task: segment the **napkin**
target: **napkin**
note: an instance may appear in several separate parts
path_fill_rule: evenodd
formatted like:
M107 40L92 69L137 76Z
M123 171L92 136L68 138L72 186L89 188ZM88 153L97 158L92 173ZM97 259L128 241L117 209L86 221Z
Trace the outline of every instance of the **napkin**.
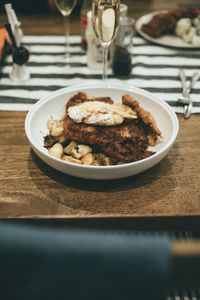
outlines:
M169 278L170 266L170 261L169 240L165 237L155 237L113 232L101 232L77 230L65 230L49 228L31 227L24 225L9 224L0 223L0 264L1 268L0 279L1 298L5 300L20 299L20 300L35 299L39 300L64 299L76 300L80 299L84 300L130 300L128 299L153 300L164 299Z

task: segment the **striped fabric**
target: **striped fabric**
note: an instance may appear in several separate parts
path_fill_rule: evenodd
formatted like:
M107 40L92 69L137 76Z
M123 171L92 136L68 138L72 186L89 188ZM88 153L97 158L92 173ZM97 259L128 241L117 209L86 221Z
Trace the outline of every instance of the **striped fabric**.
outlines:
M15 83L8 78L12 68L12 61L11 56L7 57L0 71L0 109L5 110L29 110L34 103L39 99L60 88L70 86L78 83L91 82L93 83L101 81L101 70L95 71L89 70L87 66L87 59L86 55L81 48L79 36L70 36L70 51L71 53L70 64L66 66L64 55L65 49L64 36L32 36L24 36L24 43L32 53L27 67L31 74L31 78L27 82ZM184 68L189 79L195 71L199 71L200 65L200 50L184 50L163 47L149 43L137 35L134 39L134 46L132 52L132 73L127 79L118 79L114 77L111 70L109 70L109 81L115 83L122 83L146 89L166 101L173 107L176 112L183 113L183 106L177 100L181 92L181 86L178 74L180 68ZM200 99L199 95L200 89L200 81L196 83L191 95L194 105L193 113L200 113Z

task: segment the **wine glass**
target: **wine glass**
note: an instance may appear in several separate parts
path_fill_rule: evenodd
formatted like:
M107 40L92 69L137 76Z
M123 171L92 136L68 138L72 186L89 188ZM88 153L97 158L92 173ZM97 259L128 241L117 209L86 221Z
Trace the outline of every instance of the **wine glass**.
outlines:
M66 56L69 60L69 31L70 33L69 26L69 17L74 8L76 4L77 0L55 0L55 3L58 9L62 15L64 20L65 33L66 41Z
M103 74L102 78L103 80L107 80L107 71L108 53L109 47L111 44L116 34L117 29L119 24L120 2L120 0L93 0L92 9L92 13L93 27L96 35L103 49Z

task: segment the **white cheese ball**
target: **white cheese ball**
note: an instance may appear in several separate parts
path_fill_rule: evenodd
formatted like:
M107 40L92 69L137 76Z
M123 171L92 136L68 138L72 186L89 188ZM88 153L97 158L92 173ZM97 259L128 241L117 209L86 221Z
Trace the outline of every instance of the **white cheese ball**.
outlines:
M192 39L192 44L195 46L200 46L200 36L194 35Z
M200 23L199 26L196 27L196 33L199 37L200 35Z
M188 33L189 29L190 30L192 22L191 21L189 18L181 18L176 24L176 30L175 28L176 35L181 37L185 34Z
M188 33L183 35L183 40L187 43L192 43L192 40L193 38L196 34L196 28L195 27L191 27Z
M193 25L196 27L200 26L200 15L198 16L192 20Z

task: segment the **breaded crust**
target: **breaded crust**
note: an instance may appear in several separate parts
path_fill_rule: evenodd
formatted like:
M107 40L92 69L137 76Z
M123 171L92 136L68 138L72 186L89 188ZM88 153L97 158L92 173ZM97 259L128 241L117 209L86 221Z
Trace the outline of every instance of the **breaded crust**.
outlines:
M151 134L153 134L155 137L160 136L161 136L161 132L157 125L155 120L151 113L147 111L139 105L139 102L133 99L130 95L127 94L122 96L122 103L129 106L130 107L134 110L139 118L143 121L146 126L147 124L147 129L149 129Z
M151 125L155 132L156 126L148 113L140 108L139 103L134 102L134 106L136 107L136 112L143 117L146 123L141 118L133 120L125 120L121 125L109 126L89 125L82 123L77 123L72 120L67 113L64 119L64 134L66 140L72 140L92 146L94 150L102 152L109 156L114 164L132 162L151 156L155 152L148 151L149 141L146 133L147 129ZM67 105L66 110L73 105L78 105L86 101L94 101L98 98L87 99L86 95L82 93L79 93L70 99ZM97 100L102 101L109 103L113 103L110 97L102 97ZM125 94L124 101L130 103L130 99ZM128 106L132 108L132 97L131 100L131 105ZM157 127L157 133L160 132Z

